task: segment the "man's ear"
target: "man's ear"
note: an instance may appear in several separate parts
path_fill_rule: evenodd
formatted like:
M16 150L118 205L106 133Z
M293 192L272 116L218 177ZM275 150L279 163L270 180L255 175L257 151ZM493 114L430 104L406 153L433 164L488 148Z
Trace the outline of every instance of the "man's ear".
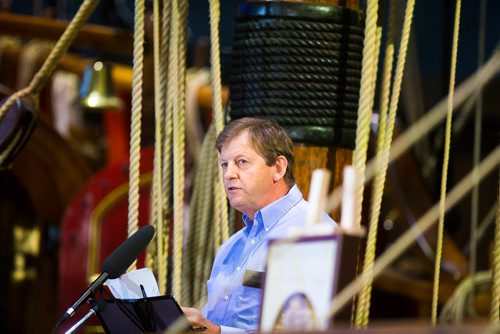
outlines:
M276 170L273 177L274 182L278 182L279 180L283 179L287 169L288 163L287 159L283 156L279 156L275 164Z

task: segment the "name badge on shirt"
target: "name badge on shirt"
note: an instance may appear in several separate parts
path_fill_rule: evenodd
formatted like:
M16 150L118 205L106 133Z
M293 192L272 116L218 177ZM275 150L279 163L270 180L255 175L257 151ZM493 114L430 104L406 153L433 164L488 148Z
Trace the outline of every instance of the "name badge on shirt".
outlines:
M251 287L261 289L262 282L264 277L264 272L255 271L251 270L245 270L242 285L247 287Z

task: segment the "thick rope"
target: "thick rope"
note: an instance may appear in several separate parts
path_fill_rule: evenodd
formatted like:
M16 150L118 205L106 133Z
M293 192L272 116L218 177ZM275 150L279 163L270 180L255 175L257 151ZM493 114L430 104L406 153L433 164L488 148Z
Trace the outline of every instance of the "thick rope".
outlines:
M143 72L144 44L144 13L145 7L144 0L135 0L135 14L133 64L132 93L131 130L130 145L129 194L128 199L129 203L128 210L128 235L130 236L138 230L139 189L141 138L142 97ZM134 270L137 266L135 261L128 270Z
M166 278L167 266L166 262L161 261L165 259L164 230L163 218L164 214L163 210L162 163L163 159L162 154L162 150L164 138L163 130L164 116L164 98L161 83L161 77L162 73L161 68L162 51L161 46L161 23L163 19L159 1L154 1L153 6L153 25L154 71L155 127L155 135L154 158L151 214L151 224L156 227L156 269L160 294L164 295L166 291L167 277Z
M37 72L27 87L22 89L10 96L0 108L0 120L4 117L5 113L14 103L17 99L25 97L28 95L33 95L33 103L37 111L38 107L38 95L54 71L63 55L64 55L85 22L95 8L99 1L93 0L85 0L54 47L42 66Z
M177 1L170 1L170 16L168 54L168 64L167 105L167 138L165 159L164 162L169 164L168 167L172 169L172 174L175 174L175 158L172 157L175 155L174 142L174 115L178 97L178 37L178 26L179 22ZM176 213L174 204L173 213L174 211L173 232L173 248L170 252L172 259L172 270L171 281L172 293L174 288L178 289L180 283L174 268L176 264L176 252L180 252L175 241L175 217ZM169 185L166 190L169 194L172 186L170 178L164 181ZM166 205L168 208L170 205L171 197L169 195ZM172 159L174 162L168 161ZM175 199L175 193L173 197Z
M363 290L360 295L357 303L357 307L356 316L354 320L355 328L366 327L368 323L368 317L370 304L369 301L369 296L371 292L371 281ZM376 48L373 54L374 62L374 66L377 66L378 62L380 48L381 38L381 28L377 28ZM373 237L374 234L376 237L376 226L369 225L371 226L369 228L372 235L371 242L375 242L376 238ZM372 73L373 75L372 80L372 84L374 88L376 85L377 75L377 71L375 68ZM374 254L374 247L370 247L370 239L368 239L368 245L365 250L367 253L370 248L370 252ZM368 263L365 255L365 260L363 266L363 270L368 270ZM372 233L372 231L375 227L375 229Z
M437 314L439 290L439 284L442 252L444 221L445 211L446 189L449 160L449 155L451 138L453 103L456 67L456 62L458 46L458 40L460 21L461 0L457 0L456 5L453 39L451 64L448 103L448 109L446 121L446 127L444 152L442 172L441 183L440 212L436 250L436 256L434 272L432 307L431 317L432 325L435 326L437 322Z
M378 14L378 0L367 0L367 10L365 28L365 33L362 62L362 70L360 86L360 92L358 118L356 133L355 148L353 155L353 163L356 170L357 189L356 190L354 213L354 224L359 225L361 221L361 215L364 187L364 179L366 159L369 137L370 125L375 87L373 87L373 72L375 68L373 55L376 50L376 34Z
M397 14L398 1L391 1L390 13L388 22L387 39L385 50L384 68L382 80L381 95L380 105L377 144L377 160L379 165L381 160L379 152L382 152L385 135L387 115L388 106L390 91L394 51L394 36ZM358 328L367 326L367 320L369 315L371 283L365 286L360 294L356 311L355 326ZM364 267L369 267L372 265L375 251L369 246L373 243L370 240L373 233L372 222L370 222L369 235L364 258ZM368 254L373 254L372 256Z
M160 260L160 265L163 266L162 274L168 283L169 272L168 272L170 236L170 215L172 211L171 199L172 183L171 185L172 173L172 134L173 130L172 121L172 113L169 107L169 92L168 88L169 72L169 62L170 58L169 49L171 17L171 1L164 1L162 10L163 14L161 33L161 45L162 55L160 60L161 72L160 82L162 98L163 108L162 112L163 116L164 139L161 146L163 154L162 175L162 184L163 200L162 204L164 213L163 220L164 231L163 238L164 240L163 245L164 247L163 252L164 258Z
M219 170L214 170L218 159L216 152L213 152L216 134L223 129L223 119L221 87L220 58L219 32L220 12L220 6L218 1L209 1L210 9L211 49L212 110L213 116L213 128L206 134L200 154L200 160L205 163L204 168L196 170L195 189L191 203L190 235L189 240L193 243L191 246L195 254L191 258L185 273L192 281L192 287L185 287L182 295L192 298L191 302L195 302L204 295L204 283L207 277L207 264L215 249L219 247L223 240L227 239L229 235L228 222L228 210ZM205 194L213 194L213 201L211 197ZM202 156L207 157L202 160ZM210 231L211 227L215 231ZM209 233L212 237L208 238Z
M213 215L212 206L212 199L207 195L207 189L212 189L212 184L213 180L216 175L214 171L215 164L210 163L201 168L197 168L194 183L194 188L191 202L190 217L190 233L188 243L192 255L186 267L184 278L192 284L183 284L184 294L188 303L194 304L205 295L205 290L204 285L208 277L203 275L205 262L210 262L206 249L210 249L213 242L208 242L209 238L209 231L213 223L211 219ZM211 161L212 157L215 153L214 145L215 141L215 129L214 124L211 124L205 136L200 150L199 161Z
M174 160L173 167L173 188L174 195L173 199L174 225L172 285L172 293L177 296L181 297L182 263L182 239L184 208L184 189L185 185L184 162L184 141L185 137L184 112L182 109L185 103L184 96L180 96L185 92L185 69L179 67L186 62L182 59L185 55L185 48L180 44L185 39L181 36L184 30L180 27L184 19L182 18L184 11L185 2L172 1L169 52L170 58L169 65L168 100L168 109L172 111L173 129L173 156Z
M374 188L371 206L370 225L365 258L365 270L371 270L375 256L375 252L379 218L381 205L388 166L389 157L389 153L392 142L393 133L400 93L406 58L408 44L413 16L415 1L409 0L406 7L402 33L396 69L389 108L389 112L386 127L384 124L383 129L379 129L380 140L377 144L377 149L381 149L380 154L377 154L378 163L380 163L379 168L374 181ZM367 305L364 311L364 318L362 323L363 327L368 325L369 310L371 289L371 281L366 288L366 294L365 296ZM394 10L394 16L397 9L391 7L391 14ZM380 134L383 130L384 134Z
M213 189L213 182L215 177L217 177L216 164L212 162L206 166L207 172L202 176L202 181L201 210L201 224L199 234L197 240L197 247L199 251L195 264L196 268L196 285L198 290L194 297L195 303L206 295L205 283L209 276L206 274L206 264L211 263L211 259L214 255L211 250L216 249L215 242L207 242L211 239L211 229L214 228L215 222L213 218L215 209L211 210L213 205L211 199L204 194L210 193L210 189ZM211 125L206 135L203 148L206 161L213 162L217 156L214 148L216 135L215 130L215 125Z
M439 214L439 204L436 204L419 219L412 228L407 231L387 250L382 255L378 257L371 271L364 272L342 290L332 301L331 307L329 312L330 316L335 316L353 297L357 293L358 293L368 280L372 280L376 278L414 243L419 236L427 231L437 221ZM470 191L474 184L479 182L496 167L500 164L500 146L496 146L493 150L483 161L460 181L448 194L445 201L445 210L447 211L453 207Z
M185 108L186 74L186 67L187 13L187 0L179 0L177 10L174 1L173 12L178 11L178 18L175 19L178 31L176 38L177 48L178 55L176 60L178 61L176 75L177 93L174 99L173 122L174 166L173 170L174 182L174 253L173 270L173 285L172 292L181 299L182 293L183 242L185 174Z
M222 94L221 83L220 47L219 36L220 12L220 4L219 0L209 0L210 22L211 54L212 105L213 119L215 126L215 134L221 133L223 126ZM229 237L228 224L228 208L223 186L221 170L218 170L219 177L215 179L214 188L215 210L214 215L215 221L213 222L216 226L216 238L215 242L216 248L225 240Z
M499 181L497 197L498 202L496 218L495 236L494 241L493 255L492 276L492 297L490 315L490 322L492 326L499 327L500 325L500 172L499 175ZM500 147L496 149L500 151Z

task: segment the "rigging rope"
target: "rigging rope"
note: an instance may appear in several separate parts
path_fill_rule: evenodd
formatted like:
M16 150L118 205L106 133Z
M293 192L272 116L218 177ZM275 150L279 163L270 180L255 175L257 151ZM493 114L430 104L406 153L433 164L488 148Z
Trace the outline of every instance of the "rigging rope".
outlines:
M377 258L372 270L368 272L364 272L342 290L332 301L329 315L333 316L352 299L355 294L359 292L366 282L377 277L402 254L406 251L411 244L416 240L417 236L425 232L432 226L433 226L439 215L439 206L437 203L419 219L412 228L407 231L387 250L382 255ZM448 211L470 191L474 184L481 181L484 177L500 164L500 146L496 146L493 150L482 162L461 180L448 194L445 200L445 210Z
M38 108L38 95L42 88L43 88L55 69L63 55L64 55L79 31L81 27L93 11L99 1L92 0L85 0L79 8L77 12L43 64L41 68L37 72L27 87L20 90L10 96L0 108L0 120L5 116L5 112L12 106L17 99L32 95L32 101L36 111Z
M357 304L356 317L354 321L355 328L367 327L368 323L369 310L370 304L371 282L369 282L360 294ZM367 246L365 249L365 253L374 257L375 253L376 231L377 226L370 224L369 229L370 233L369 234L370 237L367 240ZM377 66L378 62L380 46L381 36L381 28L377 28L377 36L376 43L377 41L376 49L373 55L374 60L375 58L374 66ZM365 255L363 266L363 271L370 269L373 259L367 261L367 255ZM377 71L378 70L374 69L373 74L373 87L377 86L376 85L377 75Z
M222 99L221 80L220 49L219 35L220 13L220 4L219 0L209 0L210 22L211 56L212 92L212 103L213 121L215 124L215 133L216 135L222 131L224 123L223 120ZM214 222L216 230L215 237L215 242L216 248L229 237L228 222L228 206L222 182L221 168L217 168L218 176L215 181L213 191L215 202ZM218 165L217 160L213 163Z
M387 125L383 110L388 107L381 105L381 118L379 130L379 137L377 143L377 156L376 158L378 169L374 182L374 188L372 196L369 229L369 233L365 255L365 261L364 270L370 271L372 269L375 256L376 243L380 210L389 160L389 154L392 142L393 133L400 93L402 80L405 66L407 50L413 16L415 1L409 0L406 7L397 64L387 118ZM371 288L372 281L368 282L360 297L364 306L362 319L360 324L365 328L368 324ZM391 2L391 15L394 15L391 20L395 20L395 14L398 8ZM392 68L392 61L391 68L385 70L389 72ZM391 84L385 83L387 88ZM390 37L393 37L393 31Z
M170 61L169 47L170 43L170 27L172 23L172 7L170 1L165 1L162 10L163 15L161 37L161 45L162 55L160 60L161 72L160 83L163 107L162 113L163 117L162 127L164 131L164 138L160 144L162 155L162 178L161 182L162 186L162 192L164 196L162 203L163 213L164 236L163 249L164 256L163 260L158 264L163 267L161 272L164 280L168 281L168 269L170 245L170 225L172 209L171 195L172 187L172 150L173 144L171 139L173 131L172 118L172 113L168 103L169 99L168 90L168 86L170 71L169 61Z
M165 66L164 57L168 55L162 43L162 38L169 37L164 35L165 24L169 24L169 13L160 8L160 1L154 1L153 17L154 59L154 71L155 117L155 139L154 154L153 179L151 201L151 224L156 226L156 242L154 268L157 274L160 293L165 295L166 291L168 270L168 242L169 238L168 233L168 218L166 215L168 209L164 205L164 198L162 174L163 170L163 148L165 141L164 127L165 121L165 81L167 73L163 70ZM167 7L167 3L163 3L163 7Z
M356 172L357 187L356 192L354 210L354 226L360 225L364 186L364 176L366 165L366 157L369 138L370 124L375 87L373 87L373 71L376 70L375 60L373 56L375 52L376 41L376 34L378 14L378 0L367 0L367 9L362 61L362 69L359 98L358 121L357 123L355 147L353 154L353 162Z
M182 260L182 233L183 229L184 197L185 178L184 171L184 132L185 126L184 121L185 117L183 108L185 103L183 94L185 93L185 67L180 68L185 64L185 49L180 43L186 39L182 35L185 31L185 27L181 27L181 23L185 22L186 3L182 0L178 2L175 0L172 3L172 12L169 49L169 74L167 106L169 113L172 113L173 136L173 189L174 196L173 201L174 222L173 239L172 293L177 296L181 296Z
M442 253L443 235L445 210L446 188L449 159L451 136L454 90L455 83L456 63L458 47L458 43L460 20L461 0L457 0L454 24L453 40L450 75L449 91L448 98L448 109L446 121L446 128L444 152L442 172L441 180L440 213L438 227L438 231L436 251L436 256L434 272L432 307L431 317L432 325L435 326L437 321L437 313L439 289L439 283Z
M498 201L495 232L493 254L492 279L492 298L490 316L490 322L492 325L497 327L500 326L500 172L499 174L499 179L497 199ZM496 149L500 151L500 146Z
M438 209L435 205L408 231L389 249L380 256L375 263L372 271L364 273L342 290L332 302L330 314L334 315L359 292L366 282L375 278L412 244L417 235L424 233L438 217ZM399 136L392 146L389 158L389 164L393 161L436 126L446 116L448 97L445 97L412 126ZM497 49L487 62L459 86L454 95L454 108L461 105L467 98L481 89L498 74L500 66L500 49ZM498 165L500 161L500 152L496 156L492 153L450 192L447 199L447 209L451 208L472 186L480 181L493 165ZM342 187L340 186L332 191L328 198L324 211L329 212L337 208L341 199ZM375 161L371 160L367 165L365 182L369 182L378 169ZM500 150L500 146L495 149Z
M387 113L390 90L394 49L394 36L398 1L391 1L390 13L389 18L388 25L387 40L385 50L384 71L383 71L381 95L379 117L377 151L378 164L380 164L380 160L378 152L381 152L386 125ZM356 312L355 325L357 327L366 327L369 315L371 283L365 286L360 294ZM369 252L370 245L375 242L370 242L373 228L370 223L369 235L364 258L364 267L368 267L368 263L373 262L375 251L374 249ZM373 252L373 258L370 262L369 257Z
M131 124L130 145L130 153L128 210L128 235L130 236L138 230L139 191L140 163L141 137L142 96L143 74L144 42L144 15L145 5L144 0L135 0L134 34L133 61L132 96ZM135 260L128 270L133 270L137 267Z
M161 160L157 161L159 156L158 151L159 147L156 145L156 141L161 137L161 130L160 126L161 120L160 106L161 102L161 98L159 86L159 55L160 51L159 44L159 24L161 21L158 1L153 1L153 46L154 86L154 99L155 131L154 135L155 141L153 167L153 178L151 187L150 220L150 224L156 227L156 232L154 237L155 243L149 243L146 256L146 266L157 272L157 268L153 266L157 263L162 251L161 242L164 240L158 236L164 232L161 225L161 218L162 214L161 209L158 204L162 197L161 188L161 184L157 179L162 176L158 171L159 167L161 171ZM162 292L160 276L158 278L160 294Z
M220 4L218 0L209 0L210 12L211 48L212 115L213 113L213 120L206 134L202 144L199 160L204 163L203 168L196 168L193 193L191 204L188 241L187 247L193 250L190 257L186 262L186 267L182 277L189 282L183 288L183 295L184 301L194 304L205 297L205 282L209 275L211 267L211 260L221 243L229 237L228 210L227 202L222 183L222 176L218 167L218 153L214 150L216 137L223 127L222 94L221 84L220 61L219 29L220 15Z
M354 226L360 226L361 222L361 216L364 187L364 178L369 137L371 117L375 92L376 76L378 60L374 55L378 52L376 49L378 10L378 0L367 0L367 11L365 23L365 32L363 50L361 79L360 86L358 116L355 141L355 146L353 154L353 163L356 173L356 191L354 207L353 222ZM361 326L361 315L365 312L366 304L366 300L358 299L358 305L359 311L356 312L355 327L358 328Z
M471 249L469 259L469 276L475 278L477 257L477 245L479 206L479 185L473 188L471 200L471 211L470 234L470 241ZM475 105L474 132L473 165L477 165L480 162L481 148L482 118L483 98L482 90L478 95ZM484 61L485 33L486 21L486 0L481 0L480 2L478 35L478 67L481 66ZM469 305L472 310L473 308L473 303L471 298ZM475 291L475 285L473 285L473 294Z

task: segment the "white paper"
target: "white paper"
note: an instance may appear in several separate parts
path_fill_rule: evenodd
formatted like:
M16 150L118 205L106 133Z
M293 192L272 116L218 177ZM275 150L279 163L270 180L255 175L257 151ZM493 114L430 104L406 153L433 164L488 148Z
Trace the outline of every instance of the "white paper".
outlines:
M115 279L108 279L106 283L114 297L120 299L137 299L144 298L140 285L144 286L146 297L150 297L159 296L159 290L158 285L152 271L148 268L143 268L125 274Z

